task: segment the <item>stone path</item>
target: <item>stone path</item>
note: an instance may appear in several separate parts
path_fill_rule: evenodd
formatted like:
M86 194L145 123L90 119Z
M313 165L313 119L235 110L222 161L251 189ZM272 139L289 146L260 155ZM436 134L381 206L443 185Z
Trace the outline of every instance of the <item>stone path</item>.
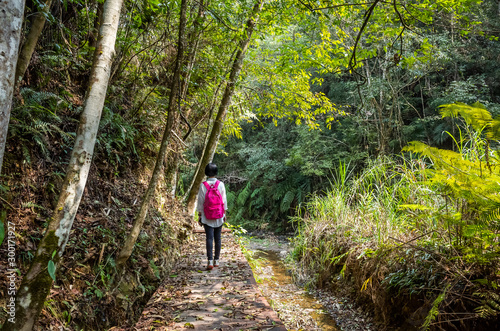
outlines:
M151 298L145 309L141 318L132 330L231 330L259 330L286 331L285 327L258 289L250 267L231 233L222 233L222 248L220 266L210 271L206 271L205 233L195 233L196 240L185 248L183 255L169 277Z

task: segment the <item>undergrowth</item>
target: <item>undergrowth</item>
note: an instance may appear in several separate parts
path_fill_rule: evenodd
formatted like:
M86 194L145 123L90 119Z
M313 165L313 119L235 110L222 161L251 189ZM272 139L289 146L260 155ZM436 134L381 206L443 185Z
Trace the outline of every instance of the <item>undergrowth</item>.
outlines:
M500 315L499 285L500 221L500 179L497 174L500 163L498 148L498 119L494 120L481 105L452 104L442 107L443 117L460 116L464 119L456 145L456 151L441 150L414 141L406 149L414 153L394 159L382 157L370 162L360 175L353 177L347 165L341 165L332 181L331 189L325 194L314 196L301 211L301 215L295 218L298 230L292 254L301 264L308 276L309 286L326 286L349 279L354 286L355 295L374 305L381 323L413 323L423 329L490 327Z
M155 125L124 118L123 113L116 105L108 104L103 109L92 167L85 190L85 197L82 201L75 219L60 270L55 276L54 290L50 292L37 324L42 329L62 328L98 330L133 322L140 316L141 310L178 256L180 246L186 239L190 226L178 201L170 198L164 184L158 186L156 199L152 202L146 222L135 246L134 252L124 274L118 276L114 261L117 250L128 233L143 196L150 174L150 163L154 159L161 121ZM21 100L13 107L2 176L0 205L8 210L5 221L14 224L16 228L19 275L25 273L31 262L36 248L46 228L58 197L73 144L81 108L76 96L68 97L68 91L57 93L21 88ZM0 263L1 280L5 282L7 263ZM7 257L5 245L0 248L3 256ZM0 323L6 316L3 309L0 313ZM0 213L3 222L6 213Z
M240 247L244 256L248 262L250 266L253 271L254 277L257 283L261 283L262 279L258 276L263 273L261 271L263 267L264 259L255 257L255 252L249 249L248 250L249 239L244 235L248 232L244 228L239 225L234 225L229 223L225 223L226 225L232 232L236 241ZM260 272L255 272L257 270Z

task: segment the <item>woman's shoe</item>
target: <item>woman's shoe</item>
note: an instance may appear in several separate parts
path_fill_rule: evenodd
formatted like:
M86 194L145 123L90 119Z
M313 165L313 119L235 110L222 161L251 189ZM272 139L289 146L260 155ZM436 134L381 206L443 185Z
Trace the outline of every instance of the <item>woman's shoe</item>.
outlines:
M219 260L214 260L214 267L218 267L219 265Z
M214 266L213 265L213 260L209 260L207 266L207 270L212 270Z

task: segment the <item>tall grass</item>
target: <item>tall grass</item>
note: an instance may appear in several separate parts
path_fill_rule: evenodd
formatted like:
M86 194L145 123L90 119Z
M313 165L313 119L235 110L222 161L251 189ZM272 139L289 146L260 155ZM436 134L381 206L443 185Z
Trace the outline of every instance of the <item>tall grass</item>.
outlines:
M400 205L407 203L426 203L437 198L420 181L419 175L415 175L415 170L426 166L421 161L401 159L397 162L389 158L380 158L369 162L362 173L356 177L351 177L352 173L348 166L342 164L332 181L331 189L323 194L318 194L310 199L300 215L293 219L298 225L298 234L294 240L294 255L313 276L313 281L321 283L326 280L345 258L347 251L359 251L358 254L371 254L380 248L397 243L395 240L406 241L414 230L426 231L418 221L409 214L401 210Z
M484 109L478 106L459 105L458 112L468 120L466 128L455 141L458 152L437 149L418 142L412 142L406 149L423 157L415 159L411 156L394 158L382 157L369 162L360 174L355 176L347 164L341 164L331 181L331 190L312 197L294 220L298 229L294 242L293 256L301 263L308 276L309 284L322 286L336 276L343 276L350 261L364 259L371 268L371 275L363 275L361 290L365 290L377 273L382 290L397 289L397 293L423 293L436 299L429 302L425 328L453 319L461 323L464 319L483 318L495 318L500 316L500 302L498 274L500 263L500 180L498 173L500 162L497 139L500 134L495 128L500 127L500 119L488 120ZM464 315L449 313L443 319L439 313L439 304L446 307L459 306L459 301ZM364 272L358 263L352 263L360 274ZM488 124L470 122L479 118ZM480 113L484 116L471 116Z

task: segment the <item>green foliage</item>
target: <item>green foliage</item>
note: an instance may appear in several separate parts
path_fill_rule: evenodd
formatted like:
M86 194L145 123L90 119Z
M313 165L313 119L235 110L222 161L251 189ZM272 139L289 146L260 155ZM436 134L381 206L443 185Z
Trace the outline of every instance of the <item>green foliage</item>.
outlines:
M484 264L491 263L500 251L498 240L500 228L499 218L500 198L498 194L500 187L500 177L497 172L500 167L500 161L497 150L493 148L495 142L488 139L496 138L490 129L493 121L490 113L479 103L470 106L462 104L443 105L441 113L445 117L455 117L460 115L469 127L466 128L467 135L461 135L456 142L457 152L435 148L419 142L411 142L405 150L417 153L429 159L432 163L432 168L425 171L426 180L424 183L431 189L441 193L447 197L445 210L435 205L428 206L424 209L419 209L419 213L430 216L441 224L447 228L447 237L452 238L454 244L461 247L466 259Z
M257 37L250 47L225 124L216 160L224 176L237 179L227 184L230 220L251 227L285 229L294 226L299 230L294 253L318 283L325 283L334 272L347 273L350 253L362 259L383 255L385 247L394 247L393 237L400 240L424 236L412 244L442 254L446 259L484 266L495 264L498 258L499 210L498 201L498 142L500 122L495 116L499 110L500 72L498 64L499 44L493 31L498 31L497 3L493 1L460 0L456 1L384 2L369 3L357 0L349 4L339 1L321 2L280 0L267 2L256 28ZM165 120L177 42L178 2L157 0L125 2L106 103L100 124L94 161L116 175L140 163L145 165L156 155ZM35 169L40 160L63 167L71 150L94 51L92 41L96 39L97 7L103 0L88 2L65 0L57 4L57 15L51 15L26 78L21 100L13 109L7 153L11 165L21 159ZM190 77L185 96L178 107L195 130L186 142L192 149L183 154L179 187L184 188L193 172L190 162L196 162L222 93L232 59L252 1L206 1L199 18L195 2L188 12L186 54L196 54L194 64L184 63L181 81ZM432 277L422 269L433 270L432 263L405 267L386 278L393 288L415 294L423 287L439 282L439 271ZM100 298L105 295L113 265L112 259L96 270L103 287L89 281L89 293ZM383 158L396 152L412 139L414 151L426 156L426 160ZM442 121L434 110L439 105L456 101L474 105L457 104L440 108L448 121ZM47 176L60 181L64 170L56 169ZM21 207L44 209L30 198ZM181 138L186 129L183 121L173 129ZM57 185L51 182L43 192L57 194ZM176 140L168 149L180 151L184 145ZM440 302L435 301L429 324L438 312ZM493 316L495 312L484 308L483 316ZM478 99L495 115L489 117ZM418 259L431 260L432 256L413 255ZM158 278L153 260L148 264ZM150 238L141 239L143 249ZM293 218L299 210L303 218ZM499 303L497 297L484 298ZM164 227L165 236L173 229ZM455 123L463 118L458 130ZM375 162L367 159L380 156Z
M459 115L464 119L465 123L471 127L475 132L481 133L486 129L486 137L491 140L499 140L500 136L498 130L498 126L500 122L500 117L493 119L491 113L487 110L485 106L478 102L471 105L469 105L462 103L458 103L443 105L441 107L440 112L443 118L448 117L455 118Z
M53 260L49 260L47 268L48 268L48 272L50 276L53 280L54 281L56 281L56 277L55 274L56 268L54 263Z
M387 274L383 280L383 284L386 284L388 289L391 293L395 292L398 296L404 293L411 297L422 293L426 293L428 288L440 288L442 280L445 276L441 270L434 265L432 260L433 256L427 252L413 252L409 250L399 252L399 258L402 262L407 259L413 259L417 260L414 264L410 264Z
M18 141L16 148L21 149L25 162L31 163L33 150L38 150L43 157L50 158L53 149L55 145L68 153L74 140L74 132L68 133L62 127L77 121L66 118L65 114L70 104L59 96L50 92L39 92L29 88L21 89L21 94L24 99L24 104L18 106L13 109L9 129L10 138Z
M437 298L435 299L429 312L425 319L424 323L421 327L421 329L427 331L431 325L432 323L436 318L439 313L439 306L446 296L446 294L450 286L447 286L443 291L443 292L439 294Z
M20 90L25 103L19 105L13 110L9 130L9 139L17 141L16 148L22 155L26 163L31 164L34 154L48 160L60 162L67 162L67 158L73 146L79 109L75 107L63 97L50 92L36 91L29 88L25 88ZM139 152L135 141L144 137L146 133L142 132L139 136L138 124L126 119L118 113L113 111L109 107L104 107L97 138L96 151L96 159L104 163L109 163L114 170L124 169L131 166L131 160L137 159Z
M323 195L315 195L305 205L300 216L294 218L298 228L294 243L293 257L298 260L307 273L310 285L320 285L335 277L342 277L348 272L354 255L367 260L367 266L374 264L387 268L382 288L395 291L397 295L419 296L434 293L428 289L438 289L442 292L434 301L422 328L430 327L440 314L441 303L445 300L454 301L453 296L447 296L448 292L461 287L461 281L475 275L471 269L464 270L465 266L481 265L488 270L496 270L499 262L499 246L498 207L493 198L478 201L467 194L456 196L453 191L445 190L448 185L435 178L445 168L435 161L430 166L420 159L399 159L395 161L383 157L374 162L370 162L358 176L351 176L347 183L341 184L340 178L346 178L349 171L341 166L330 191ZM476 311L489 318L498 314L495 289L477 292L485 297L480 306L475 300ZM448 178L453 176L452 169L461 166L455 162L442 162L448 165L446 169ZM479 155L484 158L484 154L475 154L464 148L464 156ZM484 163L483 177L491 176ZM446 159L448 154L440 151L440 160ZM440 316L440 323L451 315ZM434 151L432 155L434 161L438 152ZM471 172L470 167L460 172Z
M326 188L329 184L327 176L336 169L341 159L350 160L353 168L365 158L367 154L356 148L356 141L360 137L350 128L342 132L338 123L333 124L336 129L327 129L325 124L320 125L321 130L310 130L305 126L300 126L288 121L280 120L277 128L272 122L261 122L262 126L258 126L251 123L242 124L243 132L243 140L231 139L226 143L225 150L228 156L216 156L215 160L222 172L222 178L227 174L237 173L246 182L228 186L231 216L249 228L265 227L270 223L278 224L278 228L290 227L287 221L289 216L294 216L296 208L306 201L312 192ZM344 140L348 140L353 144L345 144Z
M476 292L474 296L481 298L482 305L476 308L475 310L478 315L483 318L490 319L497 318L500 314L500 295L492 290L498 290L498 285L493 282L491 283L484 279L484 283L489 286L485 288L490 290L488 291L484 290L480 292Z
M122 169L130 165L130 160L139 157L135 142L138 137L138 130L134 124L126 120L117 113L106 107L104 107L102 117L99 126L99 131L96 143L97 154L98 153L116 169Z

